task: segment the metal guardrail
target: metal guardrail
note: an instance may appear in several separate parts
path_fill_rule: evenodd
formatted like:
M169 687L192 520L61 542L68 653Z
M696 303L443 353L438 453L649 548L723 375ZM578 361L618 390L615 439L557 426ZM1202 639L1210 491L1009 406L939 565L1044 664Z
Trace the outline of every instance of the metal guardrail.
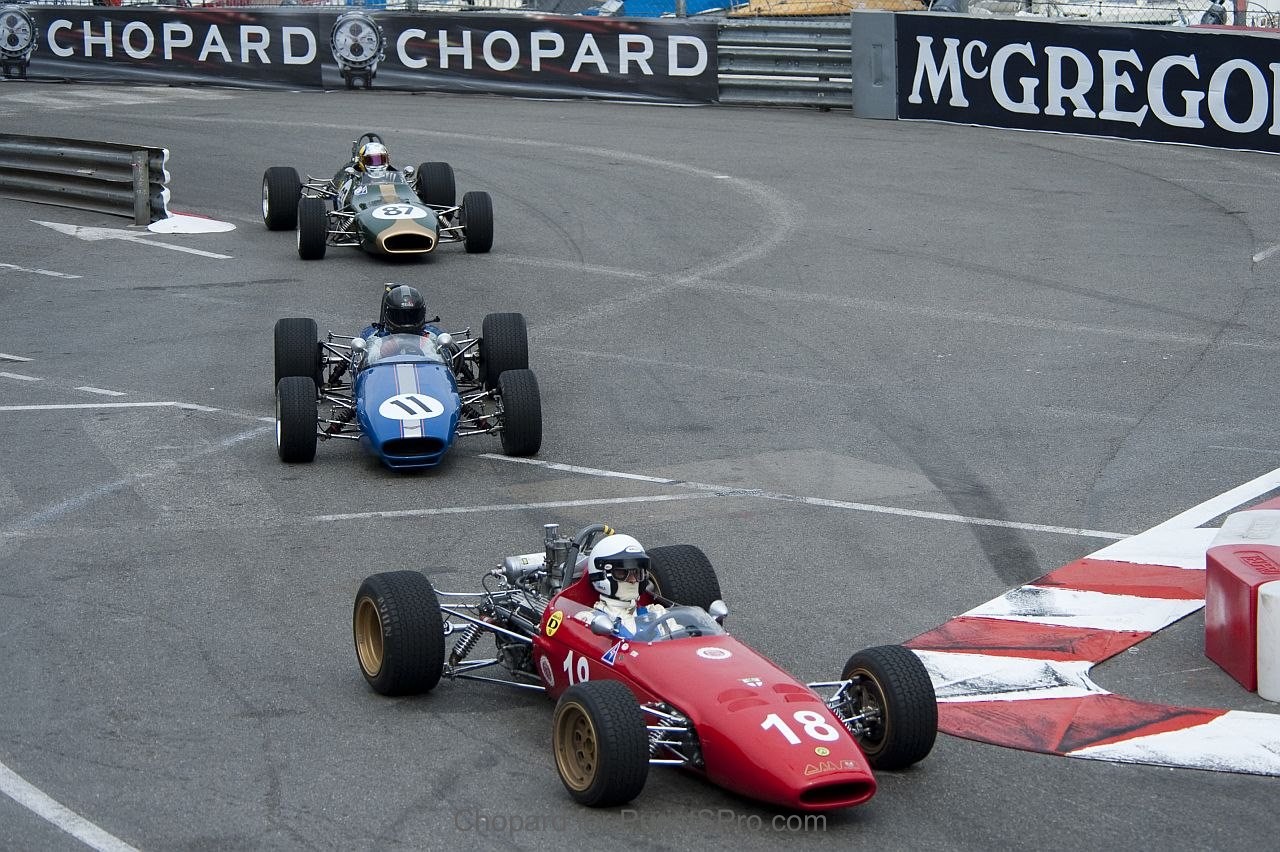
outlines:
M805 20L738 20L726 18L718 22L719 100L721 104L814 107L824 109L852 107L851 23L847 17L829 21Z
M162 148L126 144L8 134L0 134L0 194L10 198L69 207L112 215L133 217L135 224L145 225L168 217L169 177L166 167L168 152Z

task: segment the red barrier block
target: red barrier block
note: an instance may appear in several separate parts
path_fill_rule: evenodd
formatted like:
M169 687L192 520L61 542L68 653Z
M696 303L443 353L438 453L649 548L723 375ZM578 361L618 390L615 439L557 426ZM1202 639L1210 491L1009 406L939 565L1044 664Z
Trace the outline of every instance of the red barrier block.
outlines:
M1206 556L1205 655L1250 691L1257 690L1258 589L1265 583L1280 580L1280 545L1261 544L1227 544L1211 547Z

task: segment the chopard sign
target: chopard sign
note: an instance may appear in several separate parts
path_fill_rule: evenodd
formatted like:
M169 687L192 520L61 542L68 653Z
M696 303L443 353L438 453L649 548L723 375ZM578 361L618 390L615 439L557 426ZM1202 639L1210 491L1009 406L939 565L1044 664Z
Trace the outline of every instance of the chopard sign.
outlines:
M17 51L5 52L5 75L78 79L232 84L260 87L334 87L507 93L538 96L599 97L680 102L714 102L718 96L716 25L706 21L474 14L412 14L357 8L338 10L308 6L256 8L61 7L6 13L0 28L22 34L30 46L18 63Z
M1086 26L898 15L899 116L1028 129L1209 145L1217 147L1280 151L1280 70L1274 38L1180 28Z

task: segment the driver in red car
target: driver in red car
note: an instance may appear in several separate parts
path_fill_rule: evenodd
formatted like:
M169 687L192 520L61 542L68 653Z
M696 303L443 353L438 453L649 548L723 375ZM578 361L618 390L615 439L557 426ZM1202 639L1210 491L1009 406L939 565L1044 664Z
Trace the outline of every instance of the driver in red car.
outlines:
M627 639L636 636L638 619L641 623L666 613L665 607L655 603L644 606L639 605L639 599L648 581L650 560L639 541L629 535L613 534L602 539L594 546L588 559L588 579L601 596L593 607L613 619L617 634Z

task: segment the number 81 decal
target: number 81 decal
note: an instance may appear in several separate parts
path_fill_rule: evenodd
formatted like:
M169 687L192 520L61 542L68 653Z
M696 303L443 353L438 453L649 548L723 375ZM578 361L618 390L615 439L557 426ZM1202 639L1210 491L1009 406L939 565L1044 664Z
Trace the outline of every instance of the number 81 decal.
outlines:
M822 715L814 711L802 710L794 713L793 718L807 736L817 741L830 742L839 739L840 734L836 728L828 723ZM802 739L777 713L770 713L761 724L763 730L775 729L792 745L801 745Z
M419 207L408 204L386 204L378 207L371 211L373 218L390 220L423 218L427 216L427 211Z

